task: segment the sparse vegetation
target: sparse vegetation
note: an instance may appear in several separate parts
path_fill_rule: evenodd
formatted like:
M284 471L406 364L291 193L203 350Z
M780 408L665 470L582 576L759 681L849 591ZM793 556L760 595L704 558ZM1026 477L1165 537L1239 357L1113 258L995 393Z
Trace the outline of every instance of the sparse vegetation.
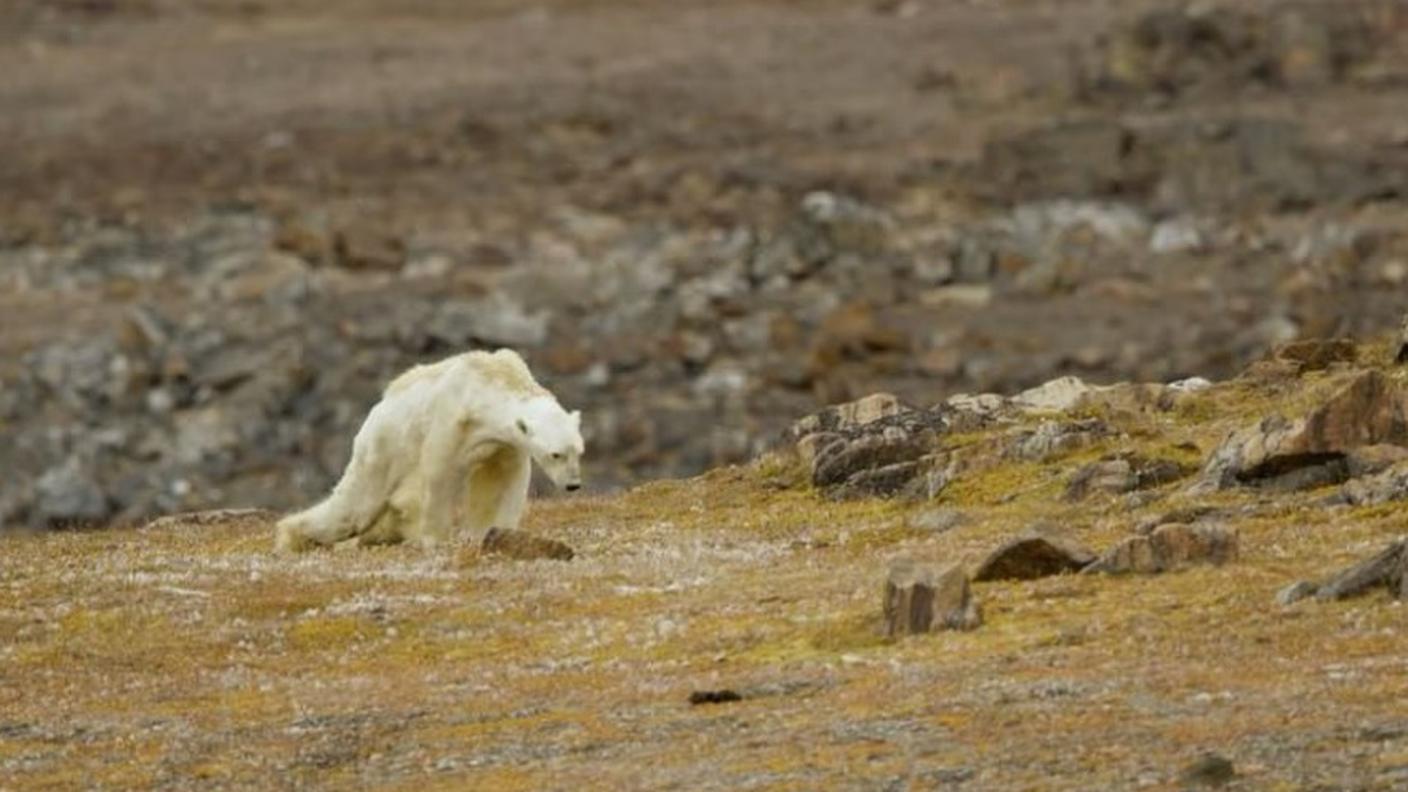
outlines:
M1235 508L1243 548L1240 562L1152 576L1072 576L974 585L986 622L977 631L889 641L880 634L879 599L886 560L899 555L972 564L986 551L1040 517L1092 547L1108 547L1140 521L1188 502L1175 482L1146 504L1098 494L1075 506L1059 499L1063 484L1077 467L1114 450L1191 460L1267 405L1262 386L1235 381L1196 395L1168 414L1105 416L1122 434L1093 447L1040 462L1010 461L976 471L941 494L938 504L970 513L971 521L938 535L908 527L914 512L934 504L826 500L804 483L805 473L786 454L684 480L653 483L616 497L538 503L529 530L571 543L576 561L523 563L469 552L426 555L410 548L340 549L294 557L274 557L267 517L247 514L216 525L41 535L3 544L0 674L4 680L0 782L19 787L159 786L197 781L213 786L260 787L274 773L294 784L500 788L806 788L968 778L975 788L1115 788L1168 783L1203 750L1234 758L1240 782L1258 788L1297 788L1312 781L1391 787L1402 778L1403 633L1400 607L1379 593L1356 601L1272 607L1272 596L1284 583L1342 566L1404 531L1403 510L1395 504L1326 510L1320 492L1266 496L1240 490L1197 499L1198 504ZM1289 410L1323 396L1343 377L1329 373L1280 382L1277 402ZM723 687L746 691L740 701L692 709L690 692ZM953 439L956 444L982 443L980 433Z

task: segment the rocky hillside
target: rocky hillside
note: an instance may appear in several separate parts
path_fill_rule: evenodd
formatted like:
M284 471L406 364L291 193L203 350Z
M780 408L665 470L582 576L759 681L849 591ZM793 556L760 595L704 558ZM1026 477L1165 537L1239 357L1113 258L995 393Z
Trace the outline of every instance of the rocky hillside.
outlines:
M271 778L291 787L562 789L590 788L1123 789L1217 786L1233 789L1393 789L1408 784L1408 725L1403 712L1408 553L1403 517L1408 491L1408 378L1392 342L1304 342L1282 347L1231 380L1095 387L1070 378L1017 394L960 396L923 408L882 393L795 422L781 447L749 463L618 494L536 502L524 528L548 541L493 542L430 555L403 547L272 555L270 514L254 510L175 516L130 529L34 534L5 540L0 591L0 786L20 788L267 788Z
M794 4L743 0L684 14L631 2L543 3L528 13L501 2L358 2L331 16L316 3L54 2L0 11L0 110L0 414L0 526L61 527L240 503L282 510L323 493L345 463L352 434L384 382L405 366L473 346L514 346L565 402L584 411L597 491L752 459L798 415L880 390L928 407L958 392L1017 391L1066 374L1100 382L1230 377L1277 342L1384 330L1400 315L1408 262L1408 153L1401 111L1408 82L1408 15L1400 1L1110 5L1093 0Z

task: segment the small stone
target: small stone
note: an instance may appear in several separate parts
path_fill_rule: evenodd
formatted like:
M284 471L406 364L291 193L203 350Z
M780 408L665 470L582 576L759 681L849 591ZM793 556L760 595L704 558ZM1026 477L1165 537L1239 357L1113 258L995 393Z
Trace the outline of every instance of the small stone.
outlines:
M1186 768L1180 775L1180 781L1187 785L1220 787L1225 785L1234 779L1236 774L1232 761L1215 753L1206 753Z
M1284 607L1304 599L1314 596L1320 588L1315 583L1308 581L1298 581L1282 589L1276 596L1276 602Z
M545 559L566 561L573 559L575 554L572 548L561 542L534 536L518 530L494 528L490 528L482 540L481 549L485 554L496 554L520 560L532 560Z
M735 691L727 689L719 689L717 690L701 690L691 692L688 700L690 704L695 706L707 704L714 704L738 702L742 700L742 695Z
M339 265L349 270L400 270L406 257L404 245L399 238L366 226L357 225L340 229L334 237L333 246ZM294 249L302 255L306 251Z
M912 529L938 534L946 532L962 526L970 521L970 517L962 511L949 508L927 509L908 518L907 525Z
M1012 580L1029 580L1054 575L1077 572L1095 561L1097 556L1087 548L1067 538L1029 532L1004 543L989 554L979 565L973 577L973 581Z
M1170 383L1166 386L1171 390L1179 392L1192 393L1202 391L1212 387L1213 383L1205 378L1196 376L1178 380Z
M968 577L959 565L939 566L903 559L891 564L884 591L883 606L886 636L921 634L944 629L969 630L981 625L981 612L972 596Z
M1162 221L1155 225L1150 238L1150 252L1161 255L1202 250L1206 244L1203 235L1194 223L1186 218L1176 218Z

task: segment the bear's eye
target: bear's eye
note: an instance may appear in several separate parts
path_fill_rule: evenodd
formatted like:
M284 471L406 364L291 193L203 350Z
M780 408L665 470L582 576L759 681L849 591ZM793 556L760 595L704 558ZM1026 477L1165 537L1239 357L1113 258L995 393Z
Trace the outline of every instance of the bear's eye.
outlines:
M550 455L553 460L562 460L565 455L559 452L560 453L554 453Z

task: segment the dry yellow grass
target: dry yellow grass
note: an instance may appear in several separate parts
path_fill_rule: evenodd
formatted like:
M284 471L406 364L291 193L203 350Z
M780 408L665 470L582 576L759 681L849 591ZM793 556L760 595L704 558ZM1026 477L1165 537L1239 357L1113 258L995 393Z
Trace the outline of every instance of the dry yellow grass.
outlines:
M1402 788L1408 784L1408 650L1403 607L1379 593L1349 602L1276 607L1272 597L1285 583L1338 569L1408 530L1401 506L1330 510L1314 505L1325 493L1220 495L1200 502L1257 506L1241 520L1242 561L1151 577L1072 576L975 586L987 621L980 630L887 642L878 633L880 587L888 559L901 554L969 562L1036 518L1055 520L1093 548L1110 546L1141 518L1187 502L1176 483L1159 502L1131 510L1112 497L1072 505L1059 502L1061 487L1078 464L1120 447L1169 456L1190 442L1206 453L1226 430L1277 406L1292 410L1333 385L1337 375L1314 375L1277 399L1238 383L1223 386L1168 415L1130 419L1128 438L1045 463L998 466L952 487L937 504L969 512L968 524L936 536L906 526L919 504L824 501L800 483L800 473L776 457L691 480L651 484L620 496L536 503L525 528L575 546L574 562L519 562L463 552L428 554L409 548L340 549L292 558L272 555L270 525L255 516L218 524L17 537L0 543L0 789L69 788L702 789L1089 789L1172 788L1181 768L1207 749L1233 758L1245 789ZM691 690L739 690L742 702L691 707Z

